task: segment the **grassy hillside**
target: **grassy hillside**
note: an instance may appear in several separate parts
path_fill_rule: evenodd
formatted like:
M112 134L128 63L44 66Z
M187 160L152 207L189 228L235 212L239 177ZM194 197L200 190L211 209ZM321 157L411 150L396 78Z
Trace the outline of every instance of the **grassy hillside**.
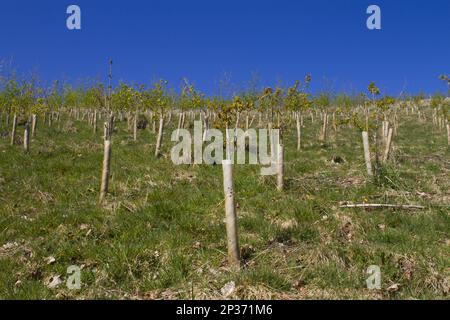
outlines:
M206 299L223 297L223 287L233 281L236 287L226 297L255 299L368 298L446 298L449 291L450 169L450 153L444 132L414 116L405 117L401 122L390 162L374 180L368 178L365 169L361 135L356 129L340 128L337 136L331 131L329 144L323 145L316 140L321 125L305 119L303 151L297 152L295 127L285 132L286 186L284 193L277 192L275 177L261 177L257 165L234 166L235 188L238 211L239 238L244 264L240 273L227 267L222 176L221 166L193 165L175 166L170 159L170 134L176 124L175 117L165 133L162 157L154 158L155 136L149 129L140 131L135 143L124 122L118 124L113 139L110 192L104 205L97 204L103 154L103 141L100 132L95 136L85 122L69 120L65 118L51 127L39 123L37 136L32 140L30 154L25 154L21 145L10 146L8 137L0 138L0 298L40 298L51 299L80 298L173 299L184 298ZM340 208L341 201L424 205L424 210L364 209ZM366 289L366 270L371 264L380 266L382 274L382 290ZM65 286L69 265L81 266L81 290L70 290ZM52 288L49 282L57 283L58 275L62 283ZM331 159L339 157L344 161L336 163Z

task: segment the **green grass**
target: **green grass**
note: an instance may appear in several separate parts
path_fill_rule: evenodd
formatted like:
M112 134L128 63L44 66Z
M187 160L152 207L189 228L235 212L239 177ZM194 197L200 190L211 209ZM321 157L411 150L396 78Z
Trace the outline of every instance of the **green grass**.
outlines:
M336 137L331 131L328 144L322 147L316 139L320 124L306 121L303 134L304 149L296 152L295 130L291 128L285 133L286 157L286 189L282 194L276 191L275 177L260 177L259 166L236 166L234 171L240 243L244 260L241 273L227 267L221 166L189 165L175 166L170 160L170 128L166 130L162 157L154 158L155 136L148 130L139 132L139 139L135 143L121 122L113 141L110 193L104 206L97 205L103 149L100 133L94 136L85 123L79 122L65 125L66 119L50 128L40 124L29 155L24 153L20 145L9 146L9 138L0 139L0 299L124 298L187 298L204 299L221 297L220 289L229 281L236 282L235 298L264 299L278 298L305 299L354 299L393 298L446 299L449 290L450 170L450 152L446 145L446 133L408 117L400 123L399 134L395 139L392 159L373 182L366 177L360 132L342 127ZM424 205L426 210L412 211L381 209L369 211L339 208L339 201L365 201L377 203L411 203ZM66 270L71 264L82 267L82 290L68 290L64 283L55 288L45 286L46 278L59 274L64 282L67 278ZM367 290L365 269L372 264L381 266L382 290ZM330 163L333 156L341 156L346 161L341 164ZM389 292L386 288L395 283L400 284L398 292ZM45 258L53 255L56 261L48 265Z

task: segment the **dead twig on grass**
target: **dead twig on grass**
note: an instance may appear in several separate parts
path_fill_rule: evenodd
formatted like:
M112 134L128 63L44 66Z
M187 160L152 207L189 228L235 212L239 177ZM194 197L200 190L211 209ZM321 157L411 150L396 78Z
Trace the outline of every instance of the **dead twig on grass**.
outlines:
M349 203L345 203L340 205L340 208L393 208L397 209L416 210L425 209L426 207L418 205L412 205L392 204L373 204L367 203L357 204Z

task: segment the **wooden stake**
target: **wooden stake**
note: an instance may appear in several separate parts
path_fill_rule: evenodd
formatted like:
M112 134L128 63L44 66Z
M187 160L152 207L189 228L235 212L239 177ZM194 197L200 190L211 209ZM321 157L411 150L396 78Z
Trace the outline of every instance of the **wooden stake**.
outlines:
M327 130L328 114L326 113L324 114L323 115L323 124L322 131L321 135L320 140L325 143L327 139Z
M209 115L205 115L204 120L204 129L202 139L202 141L206 141L207 135L207 131L209 128Z
M278 145L277 162L277 190L281 192L284 188L284 146L281 144Z
M184 128L185 126L185 120L186 116L185 112L182 112L182 119L180 128Z
M363 204L348 204L340 205L340 208L385 208L406 209L425 209L425 207L424 206L416 205L407 205L387 204L373 204L365 203Z
M449 122L446 126L447 130L447 134L448 144L450 147L450 124Z
M14 145L15 138L17 126L17 115L14 115L13 119L13 123L11 135L11 140L10 144L13 145Z
M332 119L333 129L336 135L337 129L336 116L334 111L333 113L332 115Z
M97 110L94 110L93 121L93 133L96 134L97 130Z
M251 127L254 121L256 115L254 113L251 119L249 125L249 129Z
M155 151L155 157L159 156L160 152L160 150L162 143L163 132L164 122L164 118L161 114L160 119L159 128L157 140Z
M131 123L132 121L131 114L128 110L127 115L127 129L130 133L132 130Z
M179 133L182 125L183 117L183 113L181 112L180 111L179 116L177 129L176 136L176 140L180 139L179 138Z
M389 133L390 125L389 121L385 121L385 126L384 137L384 141L386 145L387 143Z
M298 151L301 150L301 121L300 116L297 112L296 118L297 132L297 149Z
M137 111L136 111L134 116L133 127L133 140L136 141L137 141L137 131L138 115L139 115Z
M34 138L36 134L37 120L37 116L38 115L34 114L32 116L31 136Z
M367 131L363 131L362 134L364 150L364 154L367 172L367 173L369 176L373 176L373 172L372 169L370 152L369 143L369 138L368 133Z
M115 117L113 113L111 112L109 116L108 130L108 134L109 140L110 140L114 131L114 125Z
M108 123L105 122L105 129L104 152L103 165L102 172L102 176L100 192L99 201L100 203L104 201L105 197L108 192L109 182L110 171L111 151L111 143Z
M24 139L23 143L25 152L27 152L29 151L30 139L30 127L28 121L25 125L24 135Z
M223 177L225 200L226 225L227 237L228 257L230 265L239 269L240 265L240 258L237 227L236 208L234 198L233 181L232 160L223 160L222 164L223 170Z
M392 128L389 128L388 134L386 142L385 151L383 155L383 160L382 158L383 163L386 163L388 159L391 147L392 142L393 130Z

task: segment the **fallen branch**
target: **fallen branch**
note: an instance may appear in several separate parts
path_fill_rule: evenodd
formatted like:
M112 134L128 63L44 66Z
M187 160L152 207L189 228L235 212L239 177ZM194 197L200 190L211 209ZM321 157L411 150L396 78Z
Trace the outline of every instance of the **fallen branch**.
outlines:
M413 210L418 209L425 209L425 207L424 206L416 205L411 205L391 204L374 204L365 203L361 204L346 204L340 205L340 208L388 208L405 209L409 209Z

